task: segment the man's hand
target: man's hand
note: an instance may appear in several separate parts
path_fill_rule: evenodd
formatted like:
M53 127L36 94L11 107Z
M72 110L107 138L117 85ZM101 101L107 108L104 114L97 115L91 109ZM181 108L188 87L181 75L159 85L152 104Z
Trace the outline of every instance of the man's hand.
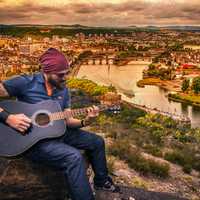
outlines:
M91 124L94 120L94 118L98 116L99 114L99 108L96 106L91 106L93 107L89 107L87 110L87 115L85 119L84 120L84 126L87 126Z
M31 119L29 118L23 114L10 114L7 119L6 122L9 126L19 131L23 134L24 134L26 130L30 127L31 123Z
M81 123L81 120L74 118L73 117L71 113L71 110L69 109L65 109L66 119L66 124L70 127L78 128L76 127L80 128L84 126L82 125L86 126L90 124L93 120L95 117L99 115L99 108L95 106L93 106L88 108L87 109L87 115L85 119L84 120L84 124Z
M87 114L86 118L93 118L98 116L99 114L99 108L96 106L91 106L93 107L89 107L87 110Z

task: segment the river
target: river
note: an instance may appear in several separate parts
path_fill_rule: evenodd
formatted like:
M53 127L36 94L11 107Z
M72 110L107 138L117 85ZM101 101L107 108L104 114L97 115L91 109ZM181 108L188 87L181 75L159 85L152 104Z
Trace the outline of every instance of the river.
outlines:
M136 82L142 78L142 72L149 63L141 62L132 62L132 63L124 66L106 65L82 65L77 75L78 78L86 78L95 82L99 84L106 85L111 85L115 86L120 94L122 94L122 99L126 101L136 103L142 105L146 105L147 107L156 108L160 110L181 115L187 116L191 119L192 127L200 127L200 108L198 107L190 106L186 104L169 101L167 97L167 91L163 89L156 86L145 86L145 88L141 88L137 87ZM132 94L136 95L133 98Z

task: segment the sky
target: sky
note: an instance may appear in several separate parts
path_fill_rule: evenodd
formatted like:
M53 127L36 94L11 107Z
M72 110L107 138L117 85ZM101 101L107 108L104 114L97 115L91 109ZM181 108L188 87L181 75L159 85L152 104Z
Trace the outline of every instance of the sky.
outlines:
M138 25L136 26L153 25L161 26L172 25L200 25L200 0L127 0L35 0L31 1L27 0L0 0L0 24L68 24L66 25L75 24L79 24L87 26L114 26L124 27Z

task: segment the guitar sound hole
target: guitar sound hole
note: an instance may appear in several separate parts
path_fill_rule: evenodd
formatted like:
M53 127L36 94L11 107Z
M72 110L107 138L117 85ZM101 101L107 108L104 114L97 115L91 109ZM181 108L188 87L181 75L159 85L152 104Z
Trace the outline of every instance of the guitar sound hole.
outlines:
M48 115L49 114L44 113L40 113L36 116L35 120L36 124L38 124L40 126L44 126L48 125L49 121L50 123L50 119Z

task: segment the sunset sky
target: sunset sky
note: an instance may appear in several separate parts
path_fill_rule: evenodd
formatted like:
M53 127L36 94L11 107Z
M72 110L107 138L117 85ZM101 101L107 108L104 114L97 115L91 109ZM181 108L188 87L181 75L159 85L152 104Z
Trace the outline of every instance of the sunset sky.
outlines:
M191 25L200 25L200 0L166 0L166 2L162 0L92 0L35 0L31 1L25 0L0 0L0 24L22 24L26 23L31 24L80 24L88 26L120 26L143 25Z

